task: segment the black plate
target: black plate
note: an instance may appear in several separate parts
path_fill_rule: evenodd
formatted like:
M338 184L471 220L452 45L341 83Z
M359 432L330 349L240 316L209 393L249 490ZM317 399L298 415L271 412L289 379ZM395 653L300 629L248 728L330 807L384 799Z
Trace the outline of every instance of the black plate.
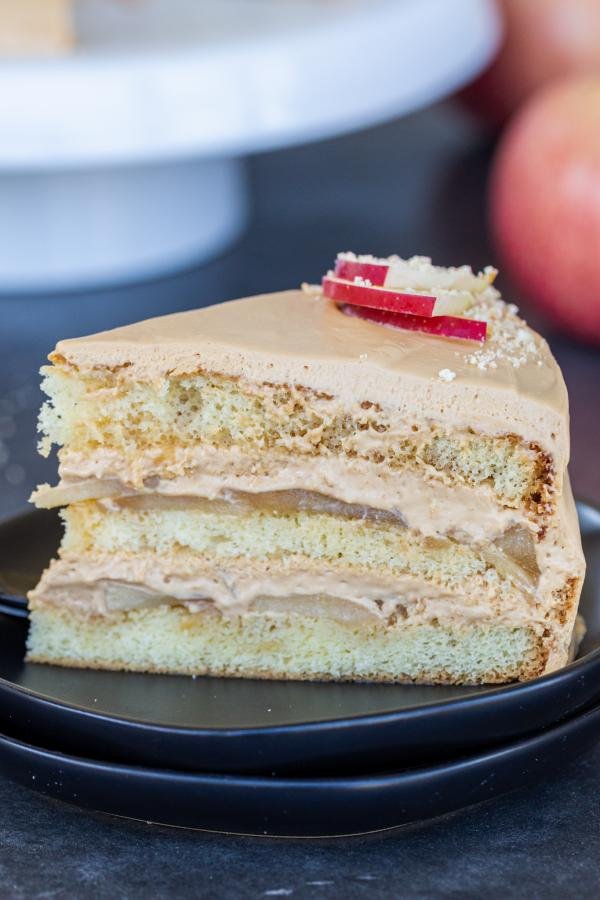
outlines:
M600 511L586 504L578 504L589 570L581 606L589 626L579 660L557 673L526 683L492 689L438 686L270 682L132 674L68 669L22 663L27 622L0 615L0 720L14 734L48 745L59 733L61 750L118 761L193 771L291 774L370 772L453 757L536 732L600 699ZM7 594L19 595L33 584L58 543L60 532L56 513L36 512L0 524L0 580Z
M286 836L346 835L380 830L438 816L488 799L548 777L590 746L600 736L600 707L595 708L538 735L487 753L432 767L374 776L300 779L196 774L107 763L71 756L34 746L0 735L0 772L44 794L90 809L155 823L237 833Z

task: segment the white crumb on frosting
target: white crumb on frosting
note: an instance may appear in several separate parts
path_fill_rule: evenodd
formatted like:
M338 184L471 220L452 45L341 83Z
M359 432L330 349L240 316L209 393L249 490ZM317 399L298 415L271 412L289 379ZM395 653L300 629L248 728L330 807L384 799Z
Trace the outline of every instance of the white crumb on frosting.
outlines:
M465 311L465 317L488 322L487 340L480 348L464 356L465 361L481 370L496 369L499 361L507 361L513 368L517 369L530 362L542 366L541 350L542 342L527 326L525 321L518 316L518 308L501 300L498 292L491 287L482 294L481 302Z
M442 381L449 382L453 381L456 376L456 373L448 368L444 368L438 372L438 376Z
M302 282L301 287L301 291L309 296L316 297L322 296L322 286L319 284L313 284L306 282Z

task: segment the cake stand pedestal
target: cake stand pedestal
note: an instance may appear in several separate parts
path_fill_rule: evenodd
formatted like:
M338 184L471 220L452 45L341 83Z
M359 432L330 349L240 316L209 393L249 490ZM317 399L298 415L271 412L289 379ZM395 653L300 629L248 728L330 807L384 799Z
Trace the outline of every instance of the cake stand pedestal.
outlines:
M92 286L148 278L215 255L242 231L247 217L247 192L242 159L204 159L105 168L17 173L0 177L0 291L65 289L80 284Z

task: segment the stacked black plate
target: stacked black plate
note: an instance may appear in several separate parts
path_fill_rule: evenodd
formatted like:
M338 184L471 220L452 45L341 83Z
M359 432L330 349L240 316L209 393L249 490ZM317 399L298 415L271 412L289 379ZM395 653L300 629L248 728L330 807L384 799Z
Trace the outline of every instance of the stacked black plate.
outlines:
M0 772L46 794L88 808L149 821L221 831L281 835L337 835L379 830L434 816L493 797L556 771L600 737L600 511L587 504L578 504L588 568L581 608L589 628L578 659L565 669L531 682L492 689L363 684L284 683L98 672L23 664L27 620L22 598L56 549L60 533L56 514L36 512L0 524L0 750Z

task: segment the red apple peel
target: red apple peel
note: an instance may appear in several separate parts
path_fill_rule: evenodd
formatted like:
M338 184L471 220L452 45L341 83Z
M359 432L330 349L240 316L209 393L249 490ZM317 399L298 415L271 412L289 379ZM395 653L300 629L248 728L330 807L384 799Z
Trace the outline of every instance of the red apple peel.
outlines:
M332 278L325 276L322 281L323 295L329 299L339 302L364 307L398 313L403 313L427 317L433 316L437 300L434 296L391 290L359 284Z
M487 332L487 323L482 321L450 316L442 316L426 317L392 312L384 310L362 308L348 304L344 304L340 308L343 313L370 321L374 323L399 329L417 331L440 336L456 338L481 342L485 341Z
M344 259L338 257L335 264L334 272L337 277L345 280L352 281L357 277L369 280L375 286L383 287L389 269L388 265L373 263L362 263L358 261Z

